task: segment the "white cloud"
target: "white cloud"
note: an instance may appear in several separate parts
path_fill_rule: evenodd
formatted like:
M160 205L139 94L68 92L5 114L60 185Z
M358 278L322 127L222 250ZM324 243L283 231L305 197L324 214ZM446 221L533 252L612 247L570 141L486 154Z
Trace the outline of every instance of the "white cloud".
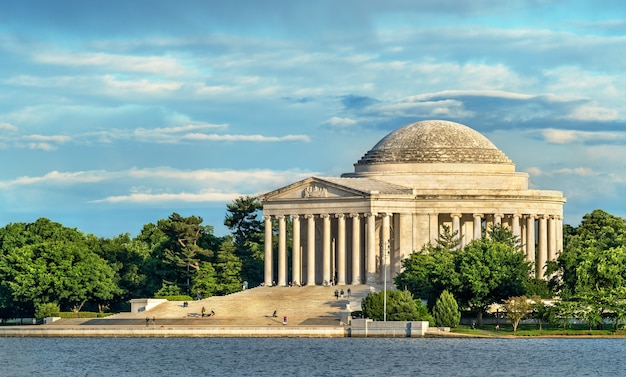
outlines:
M141 56L121 55L99 52L78 52L58 51L46 52L35 52L33 58L35 61L46 64L51 64L68 66L73 67L99 67L104 68L108 71L123 72L148 73L169 76L179 76L191 73L192 69L187 67L178 60L170 56Z
M332 117L331 118L324 122L324 124L328 125L334 128L344 129L345 128L349 128L353 126L357 123L355 120L348 118L335 117Z
M229 202L243 195L242 194L236 193L218 193L214 192L196 193L189 193L184 192L180 193L162 193L158 194L146 193L134 193L127 195L112 196L101 199L90 201L93 203L100 203L104 202L109 203L146 203L150 204L170 202Z
M205 140L210 141L241 141L264 142L280 142L291 141L310 142L311 138L306 135L290 135L280 136L248 135L239 135L223 134L225 135L212 134L190 133L182 136L182 139L187 140L201 141Z
M50 184L60 184L71 185L85 183L95 183L103 181L108 174L106 171L99 170L97 171L61 172L57 171L52 171L42 176L34 177L25 176L7 181L0 181L0 188L8 188L20 186Z
M525 170L530 176L539 176L543 175L543 171L538 167L530 167Z
M177 91L182 88L183 84L179 82L171 82L151 81L146 79L138 80L120 80L110 75L108 75L103 78L104 83L108 88L106 89L114 91L110 94L118 94L121 90L141 93L158 94L156 93Z
M224 130L228 128L227 124L194 123L184 125L168 127L125 129L111 128L92 132L76 133L71 136L65 135L48 135L36 134L22 135L16 134L6 135L2 138L6 146L11 144L15 147L48 150L56 150L60 144L66 144L72 142L79 144L106 143L112 143L116 141L132 141L145 143L176 144L183 142L201 142L205 141L226 142L259 142L263 143L274 142L311 142L311 138L307 135L295 135L291 134L280 136L270 136L258 134L226 134L206 133L201 131L214 130ZM7 126L8 130L14 130Z
M585 131L572 130L550 129L543 129L541 132L546 141L557 144L582 143L593 141L596 142L609 142L613 143L618 140L622 140L626 139L626 134L618 132L607 132L599 131L601 132Z
M619 113L616 109L604 107L596 105L584 105L576 108L569 114L564 118L569 119L585 121L613 121L619 119Z
M68 194L85 186L92 197L88 202L97 203L123 203L188 202L211 202L230 201L242 195L257 195L291 183L320 173L296 170L213 170L209 169L193 170L182 170L166 167L143 169L135 168L126 170L114 171L97 170L69 172L52 171L41 176L24 176L12 180L0 181L0 189L7 193L14 191L27 192L34 188L41 196L48 190L56 191L61 185Z
M566 168L561 168L548 171L545 171L537 167L530 167L525 170L529 175L538 177L541 176L553 176L558 175L577 176L582 177L597 176L598 174L591 168L586 167Z
M45 135L34 134L30 135L26 135L21 138L24 140L29 141L46 142L65 143L70 141L72 139L68 136L64 135Z
M0 122L0 130L8 131L12 132L16 132L18 130L16 126L12 125L11 123L5 122Z
M585 177L597 175L598 174L593 171L593 169L584 167L578 167L574 168L564 168L555 170L551 173L555 174L570 175L575 175Z

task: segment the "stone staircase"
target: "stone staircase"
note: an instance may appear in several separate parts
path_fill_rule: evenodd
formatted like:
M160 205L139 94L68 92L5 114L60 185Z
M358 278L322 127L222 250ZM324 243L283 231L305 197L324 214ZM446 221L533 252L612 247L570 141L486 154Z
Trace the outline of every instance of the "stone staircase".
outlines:
M97 324L102 325L109 323L143 324L146 318L155 317L159 324L175 324L191 326L261 326L282 325L284 316L290 325L337 326L343 324L351 311L360 310L361 299L377 288L366 285L347 285L328 287L316 286L294 287L258 287L224 296L218 296L188 302L188 306L184 307L183 302L165 302L147 311L136 313L122 313L99 320ZM202 306L209 313L214 310L216 316L202 317ZM335 298L334 291L343 289L344 297ZM351 297L347 297L347 289L351 289Z

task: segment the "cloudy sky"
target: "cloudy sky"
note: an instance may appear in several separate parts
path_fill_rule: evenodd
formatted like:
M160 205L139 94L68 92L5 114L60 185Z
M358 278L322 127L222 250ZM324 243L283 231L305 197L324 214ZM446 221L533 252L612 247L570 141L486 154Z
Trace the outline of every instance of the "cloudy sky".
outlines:
M135 236L143 225L166 217L173 212L200 216L222 236L225 204L242 195L262 193L312 175L334 176L354 170L352 165L384 135L406 124L425 119L443 119L463 123L484 134L516 163L518 171L528 172L533 188L563 191L567 199L564 223L577 226L583 215L598 207L618 216L626 216L626 74L626 3L620 0L590 1L410 0L224 1L54 1L4 0L0 7L0 226L44 217L98 236L110 237L127 232Z

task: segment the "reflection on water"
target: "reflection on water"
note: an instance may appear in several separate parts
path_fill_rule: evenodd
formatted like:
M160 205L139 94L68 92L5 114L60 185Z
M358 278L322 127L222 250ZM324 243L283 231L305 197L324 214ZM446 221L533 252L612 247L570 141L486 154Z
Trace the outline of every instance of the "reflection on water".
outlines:
M338 339L256 338L0 338L0 375L7 376L280 376L532 376L586 376L623 375L626 364L622 359L626 348L626 339L384 339L342 338Z

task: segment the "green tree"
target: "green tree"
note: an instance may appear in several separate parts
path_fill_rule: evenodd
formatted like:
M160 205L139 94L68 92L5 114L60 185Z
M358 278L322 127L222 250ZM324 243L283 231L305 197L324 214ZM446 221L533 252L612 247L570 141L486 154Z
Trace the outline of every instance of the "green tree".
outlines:
M151 251L148 245L136 239L131 239L128 233L108 239L109 238L98 238L91 248L102 258L106 260L109 265L114 270L116 283L122 291L114 299L118 305L133 298L146 297L151 297L155 291L149 289L148 285L149 277L144 268L144 264L149 261Z
M410 254L408 258L402 261L402 271L394 277L394 282L397 287L408 290L416 297L427 299L430 308L434 305L435 301L441 294L445 290L459 285L457 274L455 274L454 257L454 253L450 250L438 247L433 247L432 244L427 244L419 251Z
M256 197L248 196L243 196L236 199L231 203L227 204L227 213L223 224L228 227L234 237L234 242L237 256L242 260L242 269L241 274L242 279L247 281L254 285L261 283L264 277L264 233L263 226L260 216L262 205Z
M220 249L217 253L216 261L214 264L217 281L216 290L216 294L221 295L225 295L240 291L242 288L241 271L242 265L241 261L235 253L235 247L230 236L224 240Z
M443 230L439 237L436 241L437 248L451 251L460 249L461 243L461 239L458 231L453 232L449 226L444 224L443 226Z
M457 303L453 295L446 290L445 289L437 300L433 308L433 317L436 326L443 327L449 327L453 328L458 326L460 322L461 316Z
M58 317L60 314L60 310L59 306L55 303L44 303L36 306L35 311L35 318Z
M554 323L558 323L562 326L564 331L571 326L571 320L576 318L576 314L579 310L579 303L571 301L559 301L549 308L550 317L550 322Z
M506 244L510 246L517 251L522 252L522 244L521 240L519 236L514 235L511 229L500 224L494 224L489 227L488 236L492 241Z
M525 296L519 296L515 297L511 297L504 301L504 307L506 311L506 315L512 323L513 329L514 334L518 327L520 321L525 318L532 313L533 309L533 305L532 301Z
M190 294L191 282L191 278L194 272L198 270L200 266L200 261L206 260L212 255L212 251L203 248L199 245L199 241L203 233L213 231L209 228L201 226L202 218L195 216L183 217L177 213L174 213L165 220L159 220L157 224L158 228L167 236L163 249L164 261L168 264L177 269L178 273L174 282Z
M64 227L47 219L39 219L35 223L6 226L0 237L3 256L0 260L0 293L3 307L19 311L23 314L32 313L38 305L53 302L58 303L62 308L78 311L89 301L94 304L108 302L121 292L116 284L114 271L105 260L92 251L93 236L87 236L75 229Z
M434 321L427 309L419 300L415 300L410 292L405 290L401 291L391 290L387 290L387 319L390 321L427 321L434 325ZM382 292L370 293L362 299L362 308L364 317L380 321L384 320L384 291Z
M192 288L194 292L201 292L202 297L210 297L216 294L217 290L217 281L216 272L214 268L212 263L208 262L200 262L200 267L196 274L194 275L193 280L193 288Z
M535 322L539 330L542 330L543 323L549 322L551 316L550 307L546 306L541 297L536 295L531 297L533 305L533 310L531 314L530 314L532 318Z
M564 227L564 250L559 256L556 263L550 263L548 273L553 275L552 284L557 290L563 300L570 300L567 296L571 294L571 301L580 303L579 313L592 325L601 326L607 307L614 306L613 302L623 302L626 298L626 293L623 288L626 284L626 220L609 214L601 210L596 210L584 216L580 226L575 228L569 227ZM607 297L612 302L607 302Z
M458 285L453 287L451 291L462 306L478 314L478 323L482 326L482 315L491 304L501 302L509 297L518 296L525 294L525 287L530 275L530 264L526 262L524 254L516 250L511 245L495 241L491 239L482 238L473 241L464 248L462 252L456 252L454 256L454 270L458 276Z

